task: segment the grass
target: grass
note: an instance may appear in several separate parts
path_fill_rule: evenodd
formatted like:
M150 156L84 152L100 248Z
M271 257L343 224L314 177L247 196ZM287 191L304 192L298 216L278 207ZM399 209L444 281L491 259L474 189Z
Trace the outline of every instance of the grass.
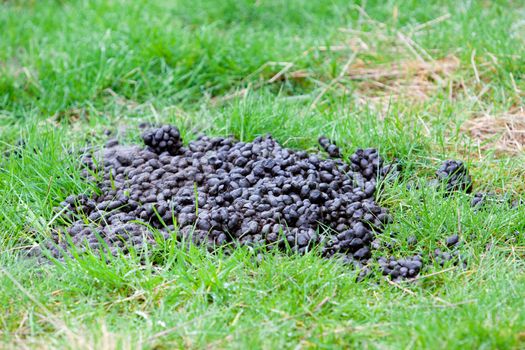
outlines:
M446 197L425 185L442 159L457 158L467 162L477 188L523 199L525 171L522 147L521 129L509 126L504 141L492 134L477 138L468 127L472 121L491 120L522 118L525 86L525 26L522 20L525 8L519 1L310 1L306 0L216 1L200 0L108 1L15 0L0 3L0 148L11 153L0 161L0 318L2 347L9 348L344 348L521 348L525 347L524 285L525 214L522 206L513 209L506 203L493 203L480 210L470 209L468 195ZM357 270L319 257L315 252L301 256L238 249L230 255L220 251L212 254L194 246L184 251L167 242L144 255L106 259L89 256L61 264L37 265L19 256L21 249L37 235L47 235L54 222L53 207L70 194L90 191L92 185L81 180L77 152L88 144L103 144L103 130L109 129L124 142L138 142L137 124L143 121L170 122L180 126L187 141L200 132L216 135L232 134L243 141L270 132L285 146L313 150L321 133L335 139L347 155L357 147L377 147L387 159L398 158L404 166L402 181L382 187L380 202L392 211L394 220L382 236L396 257L422 253L426 267L418 281L393 284L378 276L356 284ZM466 269L434 264L430 254L455 232L463 239L460 252L468 264ZM405 243L410 235L419 238L415 247ZM406 185L415 181L423 186L407 191ZM442 70L443 62L456 62L450 69ZM352 73L365 71L366 78ZM23 138L25 147L16 145Z

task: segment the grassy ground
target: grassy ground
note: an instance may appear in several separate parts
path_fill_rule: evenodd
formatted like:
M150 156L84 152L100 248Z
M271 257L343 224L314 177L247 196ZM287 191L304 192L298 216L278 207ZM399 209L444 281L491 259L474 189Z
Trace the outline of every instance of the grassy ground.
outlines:
M425 186L407 191L406 182L428 180L443 159L460 158L469 164L476 188L523 199L524 175L525 8L520 1L439 1L185 0L123 1L12 0L0 3L0 150L12 152L0 161L0 316L2 347L41 348L315 348L521 348L525 347L525 263L525 213L523 205L513 209L506 203L493 203L478 211L469 207L470 197L461 194L447 198ZM89 143L104 143L103 129L112 129L123 142L137 141L136 124L144 121L171 122L181 127L188 140L198 132L234 135L244 141L269 132L288 147L314 149L318 135L325 134L336 140L347 153L358 147L377 147L388 158L398 157L404 166L403 181L383 187L380 202L391 209L394 219L382 239L391 240L389 233L398 233L392 243L396 257L422 252L427 266L416 282L391 283L377 276L356 284L356 271L335 261L322 260L314 253L301 257L276 254L257 259L257 253L243 248L232 255L210 254L196 247L184 252L170 245L158 248L145 260L139 257L119 258L106 262L91 256L62 265L39 266L18 257L21 245L36 233L47 234L55 219L52 208L69 194L89 191L90 186L79 178L78 159L70 154ZM469 263L467 269L434 264L430 256L435 247L443 249L443 238L458 232L463 242L459 250ZM418 245L408 247L406 239L415 234ZM25 148L15 146L19 139L25 140Z

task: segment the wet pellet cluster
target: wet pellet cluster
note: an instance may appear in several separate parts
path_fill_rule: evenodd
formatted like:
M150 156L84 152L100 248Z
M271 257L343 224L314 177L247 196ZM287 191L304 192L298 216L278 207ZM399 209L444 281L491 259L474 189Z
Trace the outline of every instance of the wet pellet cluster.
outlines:
M270 136L256 138L253 142L238 142L231 138L211 138L203 136L183 147L179 130L171 125L144 132L142 136L146 147L120 145L113 142L99 152L84 157L87 167L83 175L89 180L97 184L98 191L90 196L84 195L68 197L59 209L70 223L66 235L57 231L48 247L54 255L59 256L72 244L78 249L108 250L113 253L155 242L154 231L166 238L178 235L178 239L205 245L211 248L228 244L239 244L292 250L301 254L317 245L326 257L343 256L348 260L364 263L371 257L370 247L375 231L379 231L390 219L386 209L379 206L374 200L377 178L393 170L393 166L385 166L376 149L359 150L350 157L350 165L339 159L327 159L319 155L283 148ZM331 157L340 157L339 149L327 139L321 138L320 145ZM64 240L63 236L70 236L71 240Z
M443 251L442 249L436 248L433 253L433 260L443 267L448 263L451 263L455 266L460 266L466 269L466 261L461 255L458 249L461 243L460 238L457 234L453 234L445 239L444 244L447 249Z
M318 141L323 150L331 157L333 158L337 158L341 157L340 149L339 149L335 143L323 135L322 137L320 137Z
M422 257L419 255L415 255L407 258L396 259L393 257L381 257L377 260L383 274L390 276L393 280L415 278L419 273L423 265L422 261Z
M442 163L442 164L436 173L437 178L439 182L444 184L446 193L450 193L456 191L464 191L468 193L472 192L472 180L470 176L466 167L463 162L455 160L448 160Z

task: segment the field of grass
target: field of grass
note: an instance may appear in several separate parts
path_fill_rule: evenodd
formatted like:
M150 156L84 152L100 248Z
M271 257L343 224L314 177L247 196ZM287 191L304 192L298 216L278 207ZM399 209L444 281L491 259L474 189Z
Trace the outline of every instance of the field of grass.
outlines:
M476 191L489 191L513 200L525 199L525 6L521 1L229 0L126 1L122 0L6 0L0 4L0 348L101 349L243 348L506 349L525 348L525 205L511 206L507 201L490 203L480 210L470 208L470 196L461 193L447 197L426 185L443 159L460 159L468 163ZM315 150L318 136L325 134L335 140L348 155L357 147L375 147L388 159L398 158L403 166L402 181L383 186L378 201L390 210L394 219L381 237L392 245L396 257L422 253L426 265L417 281L393 283L377 274L362 282L356 282L357 271L335 260L323 259L314 252L301 256L272 253L260 257L246 247L228 255L199 248L155 247L149 256L113 258L109 262L91 255L62 264L38 265L20 254L36 235L48 235L56 218L53 210L66 196L90 191L91 184L82 181L77 151L89 144L102 145L107 138L103 132L108 128L123 142L138 142L138 124L144 121L176 124L188 141L197 134L232 135L244 141L269 132L287 147ZM459 234L463 243L459 249L468 267L439 266L430 257L450 234ZM419 240L414 247L406 243L411 235Z

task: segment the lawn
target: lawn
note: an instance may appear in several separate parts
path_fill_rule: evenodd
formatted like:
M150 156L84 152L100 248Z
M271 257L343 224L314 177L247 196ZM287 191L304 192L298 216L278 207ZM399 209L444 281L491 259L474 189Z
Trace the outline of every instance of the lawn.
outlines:
M525 6L521 1L224 0L130 1L122 0L9 0L0 2L0 328L0 348L134 349L229 348L516 349L525 348L525 204L525 141ZM285 147L315 151L318 136L328 135L349 155L358 147L376 147L386 159L398 159L403 168L400 180L382 185L377 199L394 217L380 238L397 258L421 253L426 266L415 281L394 282L376 273L357 283L359 271L335 259L324 259L314 251L302 256L274 252L262 255L250 248L210 253L200 247L180 248L174 245L151 247L150 254L104 259L91 254L68 262L38 264L24 256L25 246L50 233L57 218L53 209L70 194L89 193L94 185L82 179L78 150L107 142L106 129L123 143L139 143L139 123L178 125L186 141L200 134L231 135L245 142L270 132ZM468 165L476 191L492 192L499 198L480 208L470 207L472 196L460 192L449 197L429 184L441 161L458 158ZM435 248L447 250L443 240L454 233L461 237L459 251L467 267L451 262L442 266L432 259ZM406 242L415 235L417 244Z

